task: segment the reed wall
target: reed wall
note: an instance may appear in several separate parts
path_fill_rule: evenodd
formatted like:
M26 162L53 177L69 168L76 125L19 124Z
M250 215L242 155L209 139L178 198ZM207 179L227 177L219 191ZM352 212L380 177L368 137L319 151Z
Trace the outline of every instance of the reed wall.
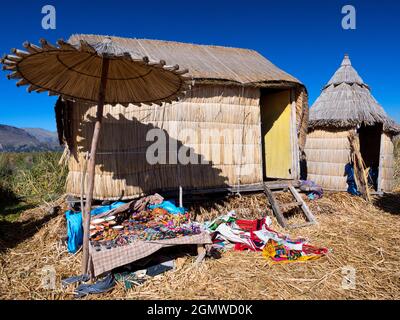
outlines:
M307 137L305 150L307 158L307 167L308 179L313 181L320 185L324 188L334 190L347 190L346 178L344 174L344 167L349 162L350 152L348 138L348 131L338 130L314 130L309 133Z
M102 130L98 149L94 198L101 199L131 198L146 193L162 190L177 189L180 184L183 188L196 189L230 186L241 184L258 183L262 181L262 163L260 141L259 89L249 87L206 85L196 85L182 101L160 107L156 106L105 106ZM72 155L69 162L70 172L67 181L67 192L76 196L80 195L86 153L89 149L93 130L93 123L96 107L74 102L71 113ZM168 150L161 150L161 156L166 155L167 164L149 164L146 158L146 152L155 141L146 141L148 131L155 128L161 129L167 140ZM176 154L175 149L169 154L169 147L176 145L178 150L186 150L186 154L195 160L186 165L170 163Z
M349 162L350 156L350 151L348 137L349 131L337 129L326 130L313 130L308 134L306 144L307 165L308 179L313 181L325 188L331 190L343 191L347 190L346 178L344 174L344 167ZM394 146L391 137L387 133L383 133L381 143L381 173L380 177L381 181L380 185L383 192L392 192L394 185Z

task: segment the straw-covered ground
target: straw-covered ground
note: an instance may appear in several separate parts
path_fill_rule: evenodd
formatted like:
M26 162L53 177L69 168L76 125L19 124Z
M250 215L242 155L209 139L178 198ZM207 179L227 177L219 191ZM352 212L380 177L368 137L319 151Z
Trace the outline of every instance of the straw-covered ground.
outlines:
M298 229L289 233L294 236L299 235L307 237L313 245L328 247L331 251L327 256L315 261L284 265L269 265L259 252L242 252L232 251L224 253L219 260L207 259L198 267L193 266L194 257L188 257L183 265L150 280L141 286L127 291L120 284L110 293L90 297L90 299L117 299L121 298L138 299L400 299L400 293L400 193L377 199L373 205L344 193L327 194L321 199L308 202L319 223L311 227ZM43 207L25 212L12 229L5 225L0 226L0 299L73 299L71 291L62 290L60 284L61 278L79 274L81 253L74 256L67 253L60 239L65 235L65 223L62 212L49 214L47 208ZM263 194L230 198L229 200L206 203L191 208L192 212L197 214L197 219L206 219L235 208L243 218L252 218L272 213ZM47 290L42 288L43 266L54 266L57 273L57 290ZM354 289L344 289L342 285L347 268L354 268L356 284ZM273 228L281 231L273 217ZM294 215L291 221L298 220L298 215Z

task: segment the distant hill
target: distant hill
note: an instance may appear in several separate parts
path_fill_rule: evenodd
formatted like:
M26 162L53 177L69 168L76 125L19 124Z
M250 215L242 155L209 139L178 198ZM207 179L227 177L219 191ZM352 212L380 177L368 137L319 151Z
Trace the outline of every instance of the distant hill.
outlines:
M59 143L57 132L54 132L39 128L23 128L27 133L34 137L42 144L46 145L51 149L58 149L60 148Z
M17 128L12 126L4 125L0 125L0 152L20 152L43 151L49 151L62 150L58 143L57 134L43 129L33 129L29 128L25 129Z

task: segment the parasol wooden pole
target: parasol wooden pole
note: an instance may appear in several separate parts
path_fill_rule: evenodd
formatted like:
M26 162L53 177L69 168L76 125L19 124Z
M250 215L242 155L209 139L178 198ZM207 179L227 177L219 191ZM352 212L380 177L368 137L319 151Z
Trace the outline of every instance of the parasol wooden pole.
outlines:
M96 119L92 141L88 169L88 189L87 191L85 208L83 212L83 232L84 230L83 242L82 274L88 274L89 270L89 249L90 227L90 219L91 205L93 196L95 177L95 168L96 152L99 139L101 126L102 122L105 98L105 94L107 83L109 64L109 59L103 58L100 84Z

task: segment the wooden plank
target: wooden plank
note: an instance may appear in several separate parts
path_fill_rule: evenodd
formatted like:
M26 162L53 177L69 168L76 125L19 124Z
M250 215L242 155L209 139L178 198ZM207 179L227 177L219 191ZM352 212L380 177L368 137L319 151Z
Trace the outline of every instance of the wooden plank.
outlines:
M307 218L309 222L316 223L316 220L314 216L300 195L297 191L293 186L289 186L289 189L296 200L297 201L302 203L301 207Z
M282 214L282 213L279 207L278 203L275 198L271 190L265 185L264 186L264 192L268 198L269 201L272 207L274 213L277 219L279 224L283 227L286 228L287 222L286 224L286 220Z

